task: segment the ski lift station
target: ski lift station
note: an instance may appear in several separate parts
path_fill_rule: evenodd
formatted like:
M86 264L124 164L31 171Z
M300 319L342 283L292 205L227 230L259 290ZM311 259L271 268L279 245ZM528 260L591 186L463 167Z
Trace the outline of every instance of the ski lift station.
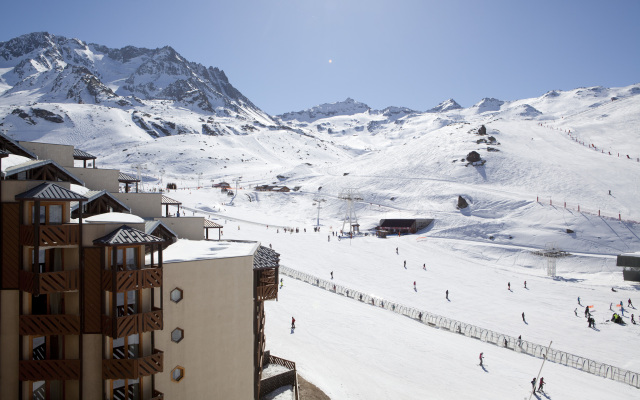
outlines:
M617 256L617 266L623 267L623 277L625 281L631 281L640 282L640 251L635 253L625 253Z
M433 222L433 219L384 219L380 220L379 226L376 227L376 231L383 231L387 233L414 234L418 231L427 227Z

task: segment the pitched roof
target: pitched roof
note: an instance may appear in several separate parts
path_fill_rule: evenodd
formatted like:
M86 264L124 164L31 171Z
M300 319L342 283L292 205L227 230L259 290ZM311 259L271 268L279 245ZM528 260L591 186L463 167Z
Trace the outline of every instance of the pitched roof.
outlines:
M10 153L7 151L0 149L0 158L8 157Z
M181 205L182 203L176 200L170 198L164 195L162 195L162 200L161 204L166 205Z
M126 225L122 225L121 227L106 235L93 241L94 245L101 245L108 246L132 244L151 244L164 242L164 239L159 238L136 229L130 227Z
M145 233L150 235L160 226L161 226L176 237L177 239L178 235L176 233L165 224L161 221L157 220L159 221L146 221L145 224Z
M273 250L264 246L260 246L254 254L253 269L274 268L279 267L279 254Z
M118 181L123 183L136 182L140 182L140 180L130 175L120 172L119 173Z
M73 158L79 160L85 160L96 159L97 157L86 152L82 150L74 148L73 153Z
M223 226L207 219L205 219L204 222L204 228L223 228Z
M10 153L30 158L31 159L35 159L39 158L36 155L19 144L16 141L1 133L0 134L0 149L4 149Z
M72 174L57 163L52 160L32 160L16 165L5 168L4 174L5 178L11 176L16 175L20 173L42 167L46 165L52 165L68 178L72 183L78 184L84 186L84 182Z
M86 203L89 203L103 196L107 196L112 200L128 211L131 211L129 206L123 203L106 190L90 190L85 193L85 197L87 197ZM78 208L78 202L71 202L71 212Z
M27 191L15 196L16 199L25 200L44 200L87 201L86 197L64 188L56 184L48 182L45 182Z

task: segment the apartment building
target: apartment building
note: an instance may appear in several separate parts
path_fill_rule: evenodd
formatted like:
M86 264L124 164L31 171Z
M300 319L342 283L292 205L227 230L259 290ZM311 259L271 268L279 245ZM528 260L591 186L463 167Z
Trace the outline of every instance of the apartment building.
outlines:
M97 169L94 156L69 146L15 141L0 133L0 333L0 399L162 399L259 398L263 364L265 360L264 301L277 299L279 257L276 252L253 241L205 240L205 229L221 227L201 217L171 217L168 206L180 206L159 193L118 193L119 171Z

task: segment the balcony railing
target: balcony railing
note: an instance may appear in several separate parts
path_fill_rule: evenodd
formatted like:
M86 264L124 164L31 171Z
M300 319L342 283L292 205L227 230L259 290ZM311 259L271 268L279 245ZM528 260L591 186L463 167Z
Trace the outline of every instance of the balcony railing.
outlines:
M81 366L80 360L19 360L19 381L26 381L59 380L78 380L80 376Z
M19 317L19 329L20 335L80 335L80 317L76 315L23 315Z
M70 270L66 271L41 273L34 273L27 271L19 271L19 286L20 290L37 295L40 294L46 294L56 292L62 292L78 290L79 274L79 270Z
M115 279L116 281L116 292L123 292L132 290L162 287L162 270L159 268L147 268L139 270L135 270L117 271ZM102 290L111 292L112 288L113 271L102 271Z
M115 338L119 338L139 333L163 329L163 309L155 308L152 310L154 311L120 317L114 317L103 315L102 320L102 330L103 334Z
M260 301L268 300L277 299L278 289L277 283L276 272L275 268L271 268L269 269L262 269L256 271L257 300Z
M60 225L39 225L39 237L38 246L53 246L76 245L79 243L79 225L75 224L64 224ZM20 225L20 244L27 246L35 246L35 225Z
M155 348L152 355L138 358L128 359L102 359L102 379L136 379L143 376L149 376L163 371L163 352Z

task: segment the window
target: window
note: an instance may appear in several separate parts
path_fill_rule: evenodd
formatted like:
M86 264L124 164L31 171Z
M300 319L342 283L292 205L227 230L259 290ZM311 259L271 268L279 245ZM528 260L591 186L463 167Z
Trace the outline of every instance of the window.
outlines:
M175 328L171 333L171 340L174 342L179 343L184 337L184 330L180 328Z
M44 205L40 205L40 224L63 224L63 204L46 204ZM31 205L31 224L35 223L35 205Z
M171 372L171 380L175 382L179 382L180 380L184 378L185 374L184 368L180 366L176 366Z
M181 301L183 298L183 290L178 288L174 288L170 293L170 298L173 302L177 303Z

